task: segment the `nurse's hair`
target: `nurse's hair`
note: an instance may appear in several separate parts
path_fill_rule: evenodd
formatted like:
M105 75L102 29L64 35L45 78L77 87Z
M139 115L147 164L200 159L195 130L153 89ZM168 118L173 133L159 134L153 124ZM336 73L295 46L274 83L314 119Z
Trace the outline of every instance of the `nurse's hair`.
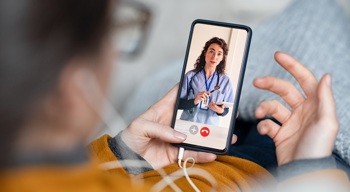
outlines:
M14 151L12 147L27 117L30 113L56 86L60 74L64 68L74 56L80 55L99 56L103 40L107 36L110 31L112 17L111 8L115 0L1 0L0 5L0 103L0 169L6 167L10 161L11 152Z
M218 44L223 50L223 58L221 62L217 65L216 70L217 71L221 74L224 74L225 72L226 62L228 51L229 51L227 43L222 39L217 37L213 37L213 38L206 42L204 46L200 56L197 59L195 64L194 65L194 71L199 71L203 69L205 65L205 55L210 45L216 43L214 44Z

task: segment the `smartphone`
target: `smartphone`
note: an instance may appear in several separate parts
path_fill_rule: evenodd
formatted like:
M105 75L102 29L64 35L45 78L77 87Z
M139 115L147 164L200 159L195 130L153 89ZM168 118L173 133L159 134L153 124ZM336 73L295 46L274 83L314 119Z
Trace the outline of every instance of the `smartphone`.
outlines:
M187 135L187 139L183 143L174 145L192 150L208 152L218 154L226 154L231 143L234 128L242 84L251 40L252 35L252 31L250 27L243 25L205 20L195 20L192 24L179 87L172 124L174 129Z

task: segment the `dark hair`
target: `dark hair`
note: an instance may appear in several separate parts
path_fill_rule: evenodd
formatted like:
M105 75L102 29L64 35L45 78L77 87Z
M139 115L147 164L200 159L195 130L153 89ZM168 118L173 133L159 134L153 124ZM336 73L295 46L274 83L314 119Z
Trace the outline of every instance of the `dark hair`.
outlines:
M222 39L217 37L213 37L213 38L206 42L204 46L200 56L197 59L195 64L194 65L195 71L198 71L204 68L205 64L205 55L208 49L211 44L218 44L223 50L223 58L221 62L217 65L216 70L217 71L221 74L222 74L225 72L226 62L227 55L229 50L228 51L228 46L226 42Z
M6 166L13 150L12 145L24 122L26 117L37 104L56 86L57 80L62 70L71 58L74 56L82 54L98 56L102 41L109 33L111 22L111 10L112 0L24 0L20 1L4 0L0 2L0 108L0 168Z

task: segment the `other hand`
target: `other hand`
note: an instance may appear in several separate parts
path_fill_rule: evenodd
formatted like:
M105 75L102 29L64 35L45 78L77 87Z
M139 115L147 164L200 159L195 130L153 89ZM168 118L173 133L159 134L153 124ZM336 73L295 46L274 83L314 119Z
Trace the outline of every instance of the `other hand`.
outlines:
M178 86L177 84L172 90L160 100L152 106L144 113L133 121L123 132L121 136L124 142L133 150L140 155L150 163L154 169L160 168L169 164L177 162L178 148L169 143L181 143L186 139L186 135L177 131L170 127L172 121ZM184 159L188 157L193 157L197 163L204 163L213 161L217 158L215 154L185 150ZM236 143L237 137L233 135L232 143Z
M331 85L331 76L327 74L318 82L312 72L294 58L282 52L275 52L275 60L295 78L303 90L305 94L299 92L293 84L287 81L270 76L254 79L254 85L258 88L270 91L281 96L286 103L290 106L290 110L277 101L265 101L260 104L255 113L257 118L262 118L269 114L282 124L282 127L270 120L263 120L258 125L259 134L268 135L275 141L278 164L281 165L294 160L305 159L320 158L330 156L332 152L338 131L339 127Z

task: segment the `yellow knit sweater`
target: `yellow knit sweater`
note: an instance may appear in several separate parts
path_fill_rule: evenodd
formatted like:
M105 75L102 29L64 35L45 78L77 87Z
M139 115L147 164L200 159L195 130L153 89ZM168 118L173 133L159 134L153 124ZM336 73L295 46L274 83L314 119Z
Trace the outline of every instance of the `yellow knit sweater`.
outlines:
M153 185L160 181L162 178L157 171L150 171L143 174L134 176L129 174L122 168L105 171L101 170L98 165L105 162L116 161L116 157L109 148L107 141L110 137L106 135L91 143L91 150L94 156L92 161L79 166L40 166L21 168L0 172L0 185L1 191L34 191L38 192L45 191L63 191L67 192L72 191L82 191L86 192L105 191L150 191ZM216 161L204 164L196 164L195 167L203 169L209 172L216 179L218 186L217 191L261 191L266 190L267 183L273 186L277 184L274 178L262 167L252 162L239 158L224 156L219 156ZM348 181L344 173L336 170L327 170L316 174L319 176L331 177L348 184ZM210 183L201 176L194 176L190 178L201 191L209 191L211 187ZM183 191L193 191L187 180L183 177L175 181L176 185ZM281 185L283 187L294 183L299 180L304 180L310 178L315 178L313 174L304 175L288 180ZM166 173L169 174L179 169L177 164L172 164L163 168ZM165 190L170 191L172 190L169 186Z

